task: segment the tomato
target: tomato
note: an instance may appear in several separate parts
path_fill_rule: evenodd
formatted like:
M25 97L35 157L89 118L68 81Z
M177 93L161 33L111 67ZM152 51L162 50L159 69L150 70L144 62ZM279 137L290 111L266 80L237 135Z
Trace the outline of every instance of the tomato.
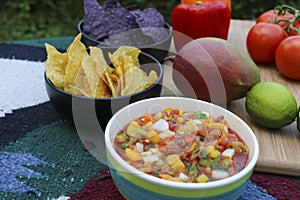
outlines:
M276 19L279 20L280 20L284 19L289 20L293 19L294 15L291 13L287 12L283 15L277 15L276 11L274 10L269 10L263 13L257 18L256 23L264 22L271 23L275 23ZM289 27L289 23L286 21L282 21L277 24L279 25L284 28L284 29L288 34L289 35L296 35L298 34L294 31L288 31ZM298 20L294 20L296 21L292 25L296 28L300 28L300 25Z
M293 24L293 25L296 29L300 30L300 23L297 19ZM298 33L296 31L292 30L288 32L289 37L290 36L294 35L298 35Z
M300 35L295 35L297 36L290 36L282 41L279 45L276 51L275 58L275 63L279 71L285 76L292 79L299 80L300 80L300 64L299 60L300 56Z
M264 22L271 23L275 23L276 19L280 20L281 19L288 19L288 20L292 19L294 15L288 12L287 12L283 15L277 15L276 11L274 10L269 10L263 13L257 18L256 23ZM279 26L283 27L288 25L288 22L281 21L278 25L281 25ZM287 28L284 30L287 30L288 26Z
M270 23L262 22L255 24L250 30L247 36L247 48L250 55L255 62L264 63L274 63L275 59L275 55L276 49L280 42L287 37L286 33L279 25Z

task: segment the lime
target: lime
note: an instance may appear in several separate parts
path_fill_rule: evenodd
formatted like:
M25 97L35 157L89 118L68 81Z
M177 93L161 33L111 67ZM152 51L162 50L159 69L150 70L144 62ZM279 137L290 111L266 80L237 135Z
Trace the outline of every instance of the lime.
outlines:
M284 86L278 83L274 82L259 82L253 86L247 94L245 103L246 109L250 117L257 123L265 127L270 128L280 128L293 122L297 115L297 108L298 108L296 100L292 93Z
M297 115L297 127L299 134L300 132L300 107L299 107Z

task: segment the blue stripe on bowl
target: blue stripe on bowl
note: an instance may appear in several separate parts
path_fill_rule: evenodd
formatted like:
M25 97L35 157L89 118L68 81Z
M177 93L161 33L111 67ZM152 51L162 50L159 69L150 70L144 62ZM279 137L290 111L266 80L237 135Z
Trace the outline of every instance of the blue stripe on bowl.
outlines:
M242 184L241 186L223 194L209 197L189 198L190 197L183 198L185 197L175 197L171 195L173 194L163 194L154 192L146 189L127 180L114 169L110 167L110 171L115 184L125 198L131 200L142 200L140 199L150 200L200 200L198 199L205 200L226 200L230 199L231 200L238 199L238 198L242 193L245 189L247 185L247 181ZM192 191L187 191L188 193L192 193Z
M160 185L147 181L133 174L126 171L123 167L119 165L118 161L112 158L111 154L107 150L108 165L111 171L113 179L120 192L130 200L136 198L134 197L139 197L139 199L151 199L150 197L156 197L152 199L165 199L167 200L170 199L217 199L215 198L222 199L223 197L226 199L237 199L243 191L245 189L247 180L251 177L252 171L251 171L245 176L231 184L225 185L221 187L211 188L204 190L197 189L193 190L188 190Z

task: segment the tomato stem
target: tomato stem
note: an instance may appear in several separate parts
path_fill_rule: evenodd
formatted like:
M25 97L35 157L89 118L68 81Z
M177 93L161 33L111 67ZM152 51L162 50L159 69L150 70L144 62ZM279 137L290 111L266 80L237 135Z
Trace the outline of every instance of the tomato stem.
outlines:
M288 32L293 31L297 32L298 35L300 35L300 29L295 27L294 28L294 24L296 20L300 20L300 10L297 9L291 6L287 5L282 5L276 6L274 9L276 13L277 11L277 15L283 15L287 12L288 12L294 15L292 19L288 19L284 18L280 19L276 18L275 23L279 24L278 23L283 21L288 23Z

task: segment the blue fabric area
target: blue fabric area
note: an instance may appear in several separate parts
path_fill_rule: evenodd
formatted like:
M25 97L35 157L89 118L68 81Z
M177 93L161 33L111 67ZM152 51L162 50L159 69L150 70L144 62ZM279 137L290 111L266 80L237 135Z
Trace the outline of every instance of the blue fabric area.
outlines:
M84 146L71 122L66 121L60 121L39 127L16 141L0 149L0 199L9 200L13 199L22 200L51 199L55 199L62 195L67 195L75 192L79 189L83 188L85 183L93 176L97 174L102 169L107 168L90 154L84 147Z
M238 200L259 200L257 199L264 200L275 200L277 199L270 195L266 192L260 187L258 186L254 183L249 180L247 183L247 186L243 193L239 198Z
M2 172L2 176L0 176L0 191L6 192L19 193L19 194L31 191L40 195L40 192L33 188L20 181L17 177L21 177L34 178L38 179L41 178L48 178L48 177L32 170L26 167L32 165L47 165L49 164L35 157L30 154L5 152L0 152L0 171Z

